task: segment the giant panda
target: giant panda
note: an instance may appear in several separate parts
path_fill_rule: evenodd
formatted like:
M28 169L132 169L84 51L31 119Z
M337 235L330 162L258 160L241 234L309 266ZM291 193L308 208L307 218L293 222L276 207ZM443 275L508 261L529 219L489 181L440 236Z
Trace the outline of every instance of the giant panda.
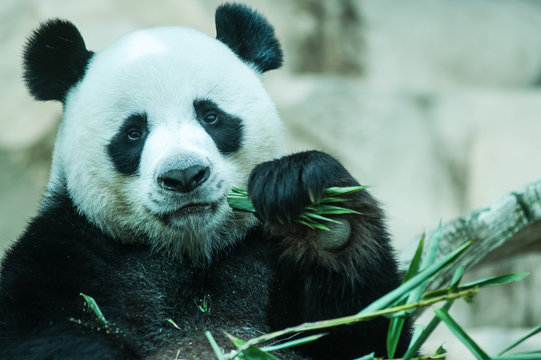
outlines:
M6 252L1 265L0 292L0 359L215 359L215 355L204 332L210 331L224 352L234 348L225 332L246 340L266 332L306 322L354 314L398 285L400 279L381 208L366 190L349 195L346 206L360 213L336 216L331 231L315 230L294 221L305 206L321 197L325 188L359 184L332 156L315 150L284 155L281 124L276 108L262 85L262 73L282 66L282 50L272 27L263 16L244 5L224 4L215 11L216 39L185 27L162 27L137 31L123 37L100 52L89 51L75 25L62 19L45 22L29 38L24 53L24 78L31 94L38 100L55 100L63 103L63 116L54 149L50 178L40 210L16 243ZM369 353L384 354L388 320L380 318L364 323L330 329L324 338L278 354L281 359L352 359ZM225 199L232 186L247 188L256 212L252 214L232 212ZM101 321L80 294L92 297L108 323ZM397 352L403 353L410 337L407 324Z

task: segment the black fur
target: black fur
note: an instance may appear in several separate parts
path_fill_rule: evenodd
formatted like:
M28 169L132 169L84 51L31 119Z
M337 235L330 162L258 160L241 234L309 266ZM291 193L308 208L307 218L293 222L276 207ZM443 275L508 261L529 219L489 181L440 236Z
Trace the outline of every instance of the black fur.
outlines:
M162 352L172 356L179 350L182 358L197 359L214 358L203 331L211 330L223 347L231 347L223 335L223 330L246 339L258 333L304 322L353 314L400 283L380 209L367 192L353 194L346 205L363 214L344 216L352 225L351 238L344 247L334 250L319 249L315 231L298 224L283 225L276 221L278 212L294 216L286 197L307 201L308 188L319 198L324 187L340 185L355 185L355 181L336 160L318 151L296 154L259 165L250 176L250 187L257 209L272 216L259 215L264 223L262 228L253 231L236 247L215 258L208 267L202 268L172 260L143 246L127 246L105 235L78 213L67 194L61 194L49 204L31 224L23 236L7 253L1 265L0 300L0 358L19 359L96 359L139 359ZM314 359L349 359L375 351L379 356L384 354L388 319L377 319L367 323L332 330L329 336L302 347L302 352ZM88 294L96 300L109 324L105 328L90 311L86 310L80 293ZM409 337L409 323L397 353L403 353ZM281 355L283 359L299 358L289 351ZM181 330L175 328L166 321L172 318ZM206 313L197 308L204 303L208 305Z
M211 100L206 99L193 101L197 119L206 132L211 136L220 152L227 155L237 151L242 147L243 129L242 120L223 111Z
M352 194L342 206L358 211L361 215L342 215L337 218L347 219L352 227L350 238L344 246L331 250L321 249L315 239L317 230L310 230L303 225L296 224L294 220L311 201L321 199L324 189L334 186L355 186L359 184L340 163L327 154L315 150L291 155L258 165L251 173L248 188L254 207L266 230L277 237L282 250L277 267L277 287L281 296L271 297L270 323L273 328L283 328L302 323L354 314L401 284L389 237L385 227L383 214L375 200L365 191ZM303 351L315 359L352 359L374 352L380 357L386 354L386 337L389 321L383 318L378 318L369 322L330 330L329 335L312 344L302 347ZM397 349L397 355L402 355L408 347L411 331L411 325L408 321Z
M256 213L268 221L291 224L307 205L314 201L321 199L324 190L331 186L350 186L356 184L347 171L341 164L324 153L314 151L294 154L281 159L260 164L253 170L249 179L248 193L251 195Z
M228 344L221 330L247 337L242 328L249 326L258 327L262 331L268 331L264 315L269 296L267 287L271 272L271 265L267 263L268 252L273 251L267 238L255 233L243 243L205 268L199 268L173 260L159 254L154 254L146 246L129 246L107 236L78 214L69 197L63 195L48 203L53 204L32 222L23 236L7 253L1 265L0 292L0 359L140 359L162 351L172 359L178 348L182 349L182 356L191 359L212 359L212 352L204 335L204 330L209 330L224 344ZM110 325L105 327L85 306L81 293L93 296ZM207 312L202 312L197 306L207 302ZM169 317L182 329L178 330L168 322Z
M215 16L216 30L216 38L224 43L230 48L244 61L254 66L260 72L276 69L282 65L283 57L282 51L278 40L276 39L272 25L261 15L247 6L240 4L224 4L217 8Z
M111 140L107 147L108 153L117 171L124 174L129 175L133 174L138 170L141 156L147 136L149 132L147 114L134 114L126 119L115 136Z
M33 96L39 100L56 100L64 102L68 91L83 77L88 63L93 55L91 51L87 50L83 39L76 27L71 22L55 19L42 24L32 35L27 42L24 52L24 78L28 88Z

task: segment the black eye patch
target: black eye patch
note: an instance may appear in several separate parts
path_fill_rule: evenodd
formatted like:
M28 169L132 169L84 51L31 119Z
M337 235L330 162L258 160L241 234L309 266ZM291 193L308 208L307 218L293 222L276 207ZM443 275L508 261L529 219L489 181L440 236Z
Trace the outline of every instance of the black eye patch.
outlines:
M113 137L107 147L108 153L117 171L127 175L133 174L138 170L141 156L148 133L148 120L146 114L134 114L126 119L118 131Z
M239 150L242 144L243 132L243 125L241 119L227 113L219 108L217 104L207 99L200 99L193 102L197 119L201 125L212 138L220 152L227 155L231 154Z

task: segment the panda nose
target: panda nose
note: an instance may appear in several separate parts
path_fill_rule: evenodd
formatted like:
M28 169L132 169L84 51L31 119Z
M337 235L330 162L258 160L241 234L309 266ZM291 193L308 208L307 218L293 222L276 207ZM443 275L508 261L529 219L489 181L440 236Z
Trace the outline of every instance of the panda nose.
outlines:
M209 167L200 165L195 165L182 169L175 169L167 171L158 176L157 181L158 185L165 190L179 192L187 193L193 190L206 181L210 175L210 171Z

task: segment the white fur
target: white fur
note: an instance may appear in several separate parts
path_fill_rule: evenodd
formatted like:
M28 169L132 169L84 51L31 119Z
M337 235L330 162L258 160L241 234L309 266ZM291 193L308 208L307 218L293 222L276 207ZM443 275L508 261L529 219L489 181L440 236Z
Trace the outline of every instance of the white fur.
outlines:
M249 65L245 64L224 44L192 29L180 27L165 27L138 31L122 38L93 57L83 80L69 92L65 106L65 112L55 147L49 191L54 192L64 183L80 212L104 231L123 242L149 241L154 248L166 251L177 257L186 256L194 260L209 259L213 253L237 241L255 221L252 216L233 214L226 203L225 197L232 186L245 187L249 173L257 163L280 156L282 152L281 124L274 105L264 89L260 78ZM150 132L145 144L138 173L130 176L119 174L110 159L106 147L125 119L135 113L148 113ZM194 99L210 99L227 112L243 119L244 135L241 150L229 156L221 155L211 138L196 120L193 105ZM187 194L173 194L157 187L156 173L162 169L186 166L202 162L211 168L211 176L202 186ZM174 216L167 225L155 215L168 213L192 202L218 202L217 211L202 214Z

